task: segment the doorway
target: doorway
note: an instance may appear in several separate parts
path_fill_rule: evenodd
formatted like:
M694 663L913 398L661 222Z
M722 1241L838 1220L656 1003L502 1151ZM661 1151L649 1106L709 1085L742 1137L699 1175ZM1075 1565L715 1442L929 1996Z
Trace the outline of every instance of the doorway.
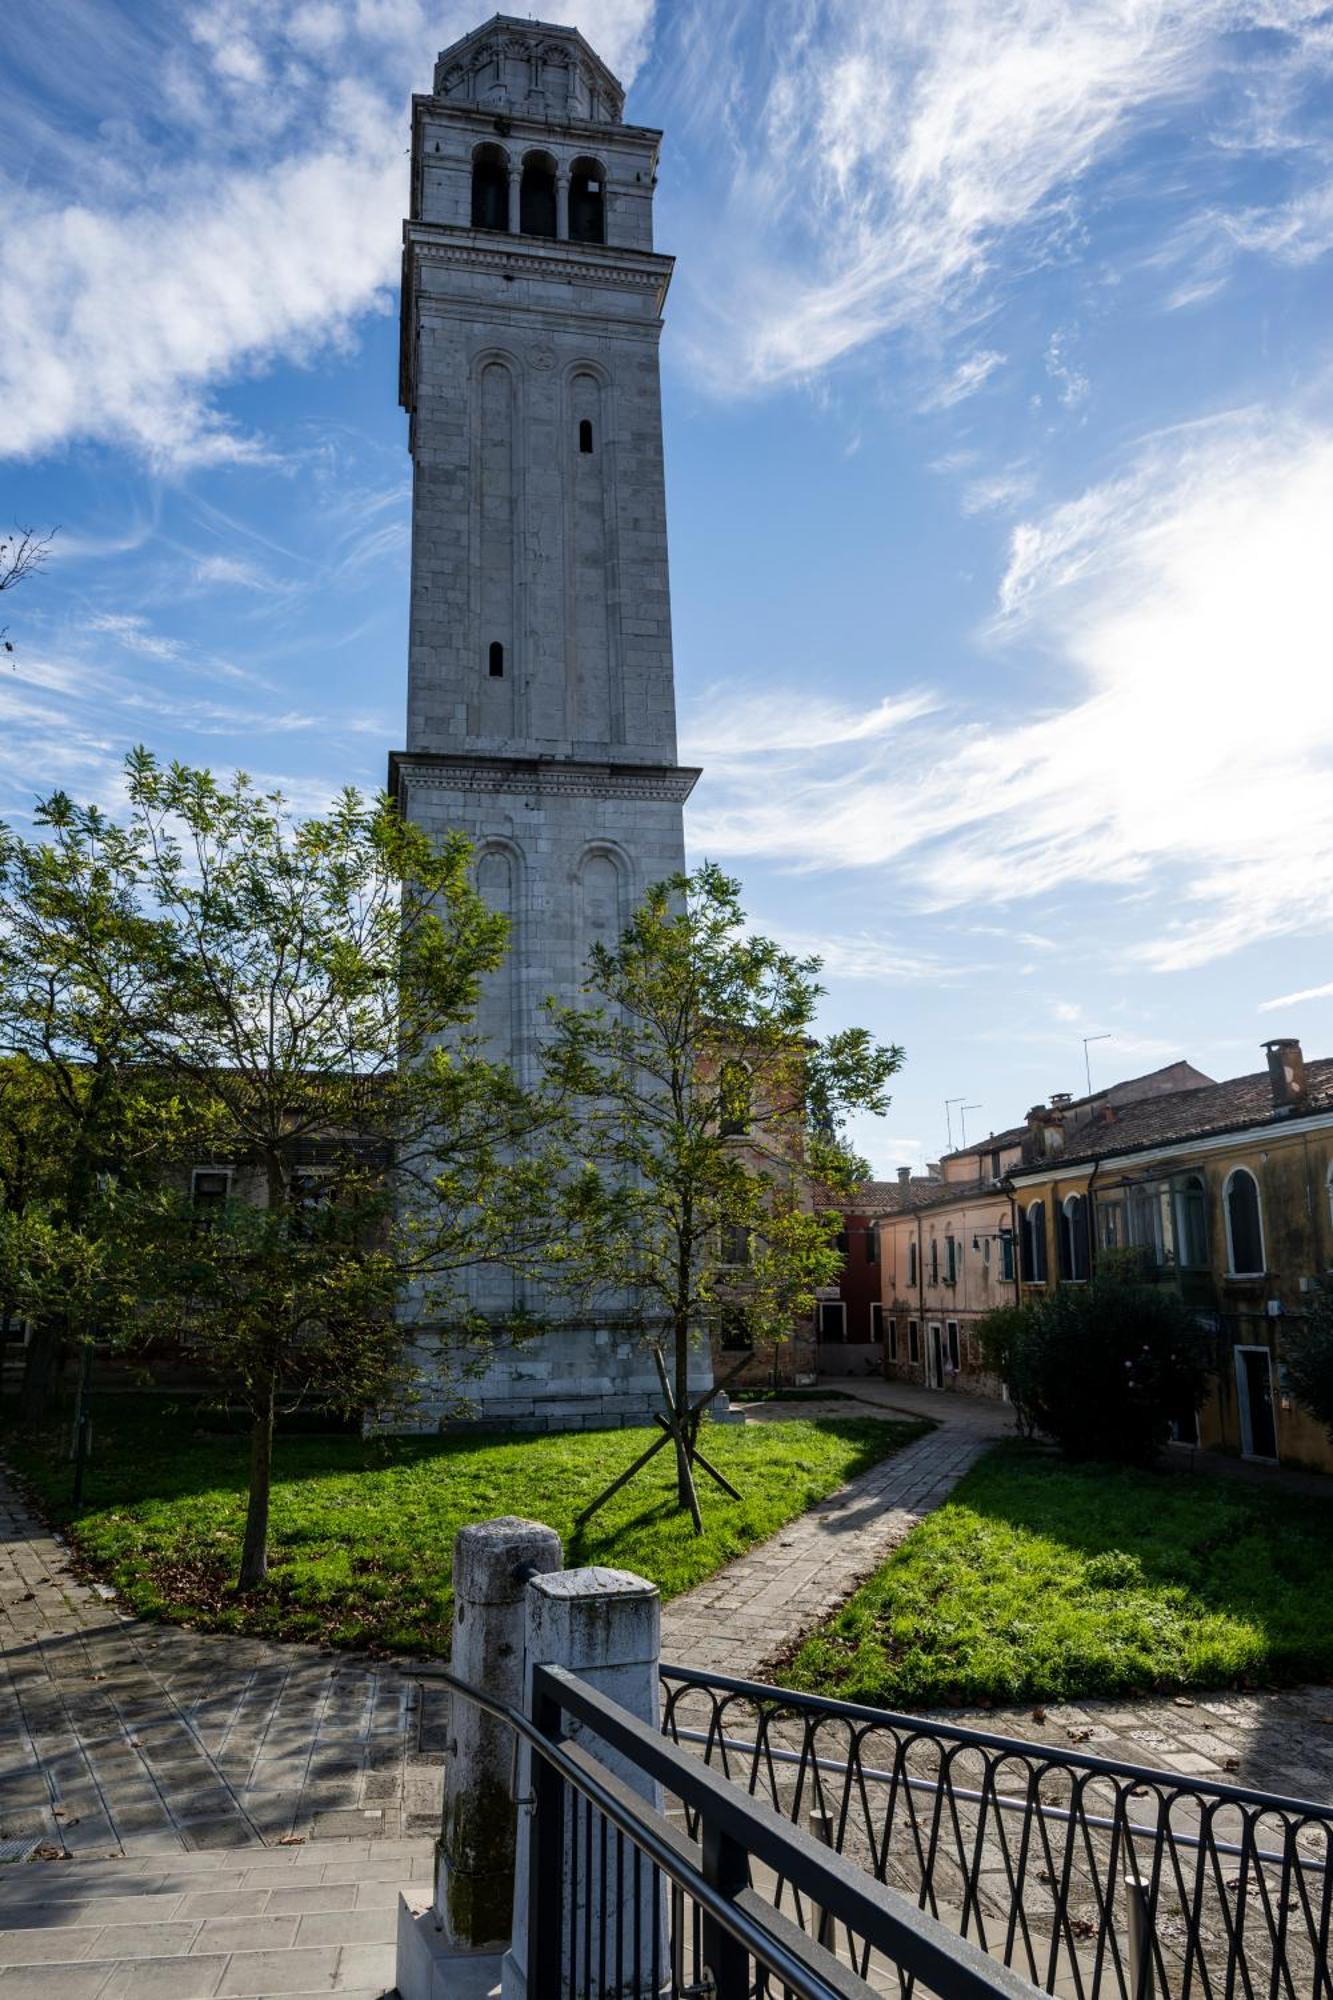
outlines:
M1266 1346L1245 1345L1234 1348L1240 1422L1242 1455L1247 1458L1276 1461L1278 1457L1275 1416L1273 1400L1271 1354Z
M944 1355L941 1324L932 1322L928 1327L928 1344L927 1349L928 1371L928 1387L941 1388L944 1382Z

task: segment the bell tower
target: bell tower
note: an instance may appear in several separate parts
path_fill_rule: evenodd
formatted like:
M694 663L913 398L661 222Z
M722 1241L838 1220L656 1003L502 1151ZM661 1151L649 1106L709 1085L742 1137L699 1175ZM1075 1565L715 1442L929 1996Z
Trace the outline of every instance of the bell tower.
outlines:
M621 85L576 30L499 15L440 54L431 95L413 98L411 213L404 230L400 381L414 471L407 748L391 758L390 783L410 819L438 833L460 827L475 845L481 893L511 918L510 954L483 997L480 1024L494 1052L532 1082L543 999L575 1000L591 944L615 938L648 885L684 868L683 806L698 772L677 765L658 349L672 260L653 251L652 210L660 132L626 123ZM494 1360L471 1395L484 1420L595 1422L640 1415L655 1399L648 1359L622 1326L565 1326Z

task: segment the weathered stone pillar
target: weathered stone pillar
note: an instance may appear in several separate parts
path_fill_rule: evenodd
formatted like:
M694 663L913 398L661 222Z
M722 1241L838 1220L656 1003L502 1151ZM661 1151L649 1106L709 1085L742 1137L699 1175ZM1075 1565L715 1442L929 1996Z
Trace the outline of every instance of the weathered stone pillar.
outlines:
M436 1848L435 1910L454 1947L480 1950L509 1940L514 1883L515 1807L511 1790L514 1759L513 1731L471 1703L457 1698L451 1704L451 1746L446 1766L441 1834ZM517 1707L524 1694L523 1655L526 1587L530 1577L560 1570L563 1550L554 1529L520 1517L502 1517L464 1527L455 1538L453 1556L454 1613L452 1667L456 1676Z
M521 223L521 166L511 164L508 176L508 232L514 234L520 233Z
M400 1905L396 1978L402 2000L436 2000L442 1982L450 1983L453 2000L462 2000L462 1991L488 1993L498 1971L498 1955L509 1941L514 1890L516 1808L512 1788L514 1732L463 1698L453 1698L433 1902L424 1912L406 1900ZM523 1702L524 1593L530 1576L558 1571L563 1557L558 1534L544 1524L516 1517L503 1517L465 1527L455 1538L453 1557L454 1613L452 1668L460 1678L517 1707Z
M570 182L568 172L562 169L557 172L556 181L557 223L556 233L559 240L569 240L569 198Z
M531 1713L531 1671L536 1664L561 1665L656 1729L659 1721L660 1596L655 1585L631 1573L596 1566L535 1577L528 1588L525 1647L527 1686L525 1704ZM667 1931L664 1895L658 1915L659 1965L652 1965L652 1887L647 1863L641 1868L639 1927L641 1964L633 1966L634 1915L629 1903L632 1866L627 1850L622 1871L625 1905L617 1912L603 1908L615 1892L618 1835L613 1830L608 1839L607 1882L574 1873L567 1850L567 1877L559 1898L573 1928L576 1990L597 2000L597 1941L604 1921L621 1925L623 1979L627 1988L655 1993L664 1974ZM516 1868L512 1944L502 1966L502 2000L527 2000L526 1955L530 1893L527 1837L532 1795L532 1753L522 1744L519 1759L519 1798L524 1802ZM570 1723L570 1737L583 1737L610 1771L660 1809L661 1790L643 1771L600 1743L582 1724ZM587 1899L592 1898L593 1965L581 1964Z

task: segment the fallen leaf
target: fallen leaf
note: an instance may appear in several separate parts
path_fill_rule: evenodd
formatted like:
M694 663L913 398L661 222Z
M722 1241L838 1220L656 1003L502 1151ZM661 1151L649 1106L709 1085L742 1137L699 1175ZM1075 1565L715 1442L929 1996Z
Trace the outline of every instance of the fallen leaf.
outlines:
M1042 1708L1035 1708L1031 1713L1031 1719L1035 1722L1044 1724L1047 1718L1046 1711Z

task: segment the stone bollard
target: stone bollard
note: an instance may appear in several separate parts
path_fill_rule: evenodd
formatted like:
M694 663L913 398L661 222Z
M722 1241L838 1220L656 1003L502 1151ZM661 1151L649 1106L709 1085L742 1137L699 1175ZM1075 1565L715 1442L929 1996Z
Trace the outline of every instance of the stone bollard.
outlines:
M498 1970L498 1954L510 1940L515 1868L514 1742L512 1730L460 1697L450 1703L450 1742L445 1768L441 1833L436 1845L434 1903L422 1913L405 1898L399 1911L397 1985L403 2000L434 2000L447 1987L454 2000L464 1992L488 1993ZM465 1526L455 1538L453 1557L454 1611L452 1669L462 1679L517 1707L523 1705L525 1594L529 1577L559 1571L563 1556L558 1534L543 1524L514 1516Z
M656 1729L659 1721L660 1598L655 1585L628 1572L588 1567L535 1577L528 1588L525 1648L527 1674L538 1663L564 1667ZM597 1942L605 1916L602 1899L615 1879L619 1837L613 1830L608 1837L606 1883L580 1874L576 1886L568 1878L559 1895L574 1943L574 1990L589 2000L608 2000L620 1988L599 1986ZM643 1864L638 1919L641 1963L633 1965L634 1912L627 1907L612 1915L621 1928L623 1989L655 1994L665 1974L666 1930L664 1891L652 1887L649 1867ZM532 1811L532 1753L522 1744L519 1759L519 1797L523 1804L515 1883L512 1944L502 1964L502 2000L527 2000L527 1935L530 1901L528 1838ZM568 1734L587 1739L610 1771L660 1810L661 1789L636 1766L599 1744L583 1724L572 1723ZM592 1896L593 1965L581 1963L587 1897ZM658 1962L653 1964L652 1895L660 1897L656 1929ZM631 1881L631 1861L627 1850L622 1876L624 1886ZM565 1986L569 1980L569 1959L562 1953ZM524 1704L531 1712L530 1682Z

